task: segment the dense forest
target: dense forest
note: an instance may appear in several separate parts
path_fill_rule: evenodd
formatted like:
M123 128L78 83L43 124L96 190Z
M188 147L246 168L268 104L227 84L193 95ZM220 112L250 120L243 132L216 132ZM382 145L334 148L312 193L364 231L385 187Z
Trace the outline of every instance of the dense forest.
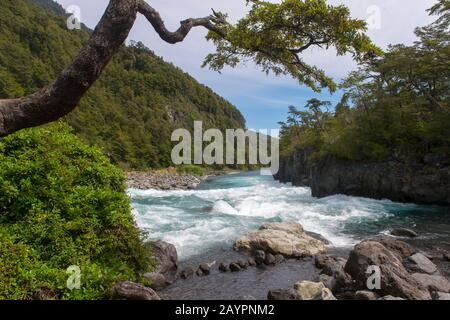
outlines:
M203 120L205 127L213 127L221 129L245 127L245 120L239 111L228 102L178 68L164 61L140 43L131 43L128 47L124 46L109 65L101 77L83 99L79 107L66 118L67 122L75 129L75 133L85 142L102 148L112 161L124 168L140 169L164 167L170 165L170 154L172 147L170 136L175 128L193 128L193 120ZM51 0L8 0L0 2L0 25L2 29L0 37L0 98L12 98L31 93L51 82L66 65L87 39L89 32L85 29L71 31L67 29L63 9Z
M281 124L281 153L287 157L297 150L312 150L310 164L319 157L330 156L352 161L384 161L391 158L432 157L450 165L450 6L448 1L442 1L430 10L430 14L437 16L437 20L430 25L416 29L417 41L412 45L392 45L382 57L372 59L362 64L358 70L351 73L341 84L344 94L340 103L333 108L330 102L311 99L304 108L290 107L288 120Z

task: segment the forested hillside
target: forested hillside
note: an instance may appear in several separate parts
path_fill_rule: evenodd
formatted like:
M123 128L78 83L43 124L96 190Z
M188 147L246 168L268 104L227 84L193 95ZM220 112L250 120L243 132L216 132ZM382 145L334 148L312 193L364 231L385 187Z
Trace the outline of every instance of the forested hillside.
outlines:
M241 128L245 126L245 120L239 111L228 102L178 68L165 62L139 43L134 43L122 49L114 58L101 77L82 100L80 107L67 117L67 121L74 128L77 135L87 142L102 148L112 161L125 168L144 169L150 167L162 167L170 165L170 154L171 148L170 135L175 128L192 128L194 120L203 120L205 127L230 128ZM62 14L61 8L51 0L5 0L0 3L0 25L2 30L0 36L0 98L19 97L30 93L52 81L71 59L87 38L87 31L67 30L65 18L57 14Z

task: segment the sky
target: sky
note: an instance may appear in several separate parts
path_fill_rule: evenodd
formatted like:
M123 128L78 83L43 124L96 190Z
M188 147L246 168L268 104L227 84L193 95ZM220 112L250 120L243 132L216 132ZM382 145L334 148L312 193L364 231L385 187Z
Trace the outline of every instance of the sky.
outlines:
M203 60L208 53L214 52L214 46L205 40L206 30L202 28L195 28L183 42L175 45L167 44L159 38L145 18L140 15L127 40L141 41L158 55L189 73L201 83L206 85L235 105L242 113L247 121L247 128L256 129L275 129L279 127L278 122L286 120L288 107L292 105L302 108L310 98L317 98L335 103L340 100L340 91L332 95L327 91L318 94L287 76L266 75L250 62L235 69L227 68L220 73L201 67ZM410 44L415 40L414 31L415 27L429 24L434 19L428 16L426 10L434 4L436 0L328 0L331 5L343 4L349 7L353 17L367 20L370 27L368 33L374 43L384 49L390 44L402 43ZM248 9L245 0L146 0L149 4L159 11L169 29L174 30L178 28L180 21L190 17L203 17L211 14L211 8L228 13L230 22L235 22L245 15ZM316 65L324 70L338 82L357 66L350 57L337 57L332 50L327 51L315 49L303 54L305 61ZM78 6L81 16L81 21L89 27L94 28L108 4L109 0L57 0L63 7ZM273 3L281 0L272 0Z

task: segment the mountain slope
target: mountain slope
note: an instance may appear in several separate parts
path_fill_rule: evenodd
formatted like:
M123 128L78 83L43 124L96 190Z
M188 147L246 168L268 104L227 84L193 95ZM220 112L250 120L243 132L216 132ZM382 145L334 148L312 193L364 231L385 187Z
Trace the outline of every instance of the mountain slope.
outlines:
M128 47L124 46L111 62L101 77L84 98L77 109L66 118L69 124L75 128L77 135L87 142L99 146L108 154L112 161L126 168L143 169L151 167L162 167L170 165L170 153L172 146L170 135L175 128L193 128L193 120L203 120L205 127L216 127L220 129L245 127L245 120L239 111L231 104L178 68L165 62L139 43L133 43ZM0 98L15 97L30 93L52 81L76 53L88 36L87 30L67 30L65 18L57 14L62 14L60 6L49 0L5 0L0 3L0 23L2 30L0 37Z

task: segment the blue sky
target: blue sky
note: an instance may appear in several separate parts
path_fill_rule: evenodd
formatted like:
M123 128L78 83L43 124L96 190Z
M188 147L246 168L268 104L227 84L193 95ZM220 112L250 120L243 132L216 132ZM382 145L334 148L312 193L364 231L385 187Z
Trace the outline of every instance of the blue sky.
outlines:
M208 86L237 106L246 118L248 128L257 129L278 129L278 122L286 119L288 106L293 105L300 107L309 99L314 97L335 102L340 100L340 92L332 95L325 91L318 95L308 88L299 85L288 77L277 77L260 72L252 63L233 69L226 69L220 74L200 67L204 57L215 49L204 38L206 31L201 29L194 30L182 44L170 45L160 40L149 24L143 17L139 17L130 35L129 40L141 41L158 55L173 63L192 75L200 82ZM353 16L375 22L374 26L368 33L376 44L383 48L392 43L412 43L415 39L413 33L415 27L425 25L432 21L425 11L434 4L435 0L328 0L332 4L344 4L350 8ZM153 0L148 2L158 10L170 29L177 29L180 20L190 17L202 17L210 14L210 8L229 13L232 22L245 15L247 9L245 0ZM336 57L332 50L326 52L315 49L305 53L304 58L307 62L317 65L323 69L338 82L356 66L349 57ZM96 25L108 4L109 0L56 0L66 8L74 4L81 9L81 21L92 28Z

